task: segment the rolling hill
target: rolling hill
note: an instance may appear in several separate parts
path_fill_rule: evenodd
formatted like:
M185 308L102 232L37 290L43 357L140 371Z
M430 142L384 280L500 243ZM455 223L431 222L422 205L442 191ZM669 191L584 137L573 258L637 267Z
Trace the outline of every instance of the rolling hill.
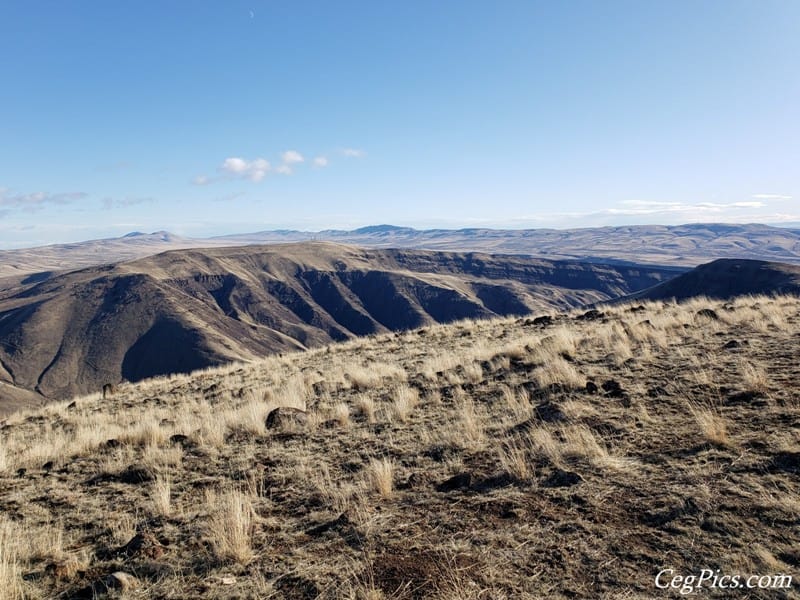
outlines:
M680 270L656 267L611 266L519 257L399 250L366 250L329 243L316 243L171 251L143 259L70 272L18 285L0 294L0 381L52 398L62 398L99 389L105 382L134 381L162 374L190 371L235 360L251 360L272 353L315 347L335 341L463 319L526 314L534 310L562 309L624 296L674 277Z
M683 300L697 296L704 296L717 299L725 299L748 294L785 294L800 295L800 266L762 261L735 259L720 259L697 267L668 281L634 294L631 298L654 300L671 299Z
M169 250L180 249L314 241L327 241L373 248L405 248L457 252L477 252L536 256L553 260L574 260L604 263L642 263L691 267L718 258L737 258L784 262L800 262L800 230L756 224L741 225L712 223L671 226L644 225L640 226L586 228L564 230L544 229L507 230L494 229L424 230L386 225L369 226L350 231L334 230L311 232L288 230L265 231L201 239L185 238L161 230L148 234L133 232L122 237L22 249L0 250L0 290L24 281L40 281L61 271L141 258Z

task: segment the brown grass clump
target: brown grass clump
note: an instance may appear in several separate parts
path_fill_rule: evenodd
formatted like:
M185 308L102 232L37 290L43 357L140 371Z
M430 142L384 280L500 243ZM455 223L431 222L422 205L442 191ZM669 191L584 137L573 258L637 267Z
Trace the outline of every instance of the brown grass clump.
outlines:
M368 482L373 490L383 499L392 499L394 491L393 488L394 466L391 460L387 458L381 459L371 459L367 469Z
M401 422L405 422L408 418L413 410L417 405L419 398L417 390L407 385L403 384L396 387L392 393L393 398L392 413L394 418Z
M231 560L240 564L247 564L254 556L252 545L252 531L254 512L251 500L247 495L237 489L229 489L221 492L208 494L207 503L211 516L208 527L210 542L218 559L223 560Z
M711 407L690 404L690 411L702 433L704 438L707 442L720 447L727 447L732 445L731 441L728 435L726 420L718 411Z
M25 597L23 591L21 574L16 551L20 531L4 516L0 516L0 588L3 598L9 600L21 600Z

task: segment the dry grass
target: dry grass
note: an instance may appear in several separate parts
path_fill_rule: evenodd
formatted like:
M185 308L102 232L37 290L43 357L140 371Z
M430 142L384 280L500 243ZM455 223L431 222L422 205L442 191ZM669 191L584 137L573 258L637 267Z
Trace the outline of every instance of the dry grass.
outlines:
M237 489L229 489L221 492L208 494L206 500L209 511L211 515L208 527L210 543L218 559L224 561L231 560L240 564L247 564L254 556L252 544L252 531L254 515L253 505L249 496Z
M419 396L417 390L404 384L396 387L393 392L392 397L393 397L392 414L395 419L401 422L407 421L411 413L418 404Z
M391 460L386 457L381 459L371 459L367 468L367 474L368 482L372 490L376 492L382 499L392 499L394 492L394 466Z
M728 434L727 423L724 417L713 407L690 404L690 411L700 429L704 439L709 443L723 447L727 447L733 445Z
M583 321L566 312L553 325L533 326L518 318L456 324L351 341L338 346L126 385L108 404L95 395L12 416L0 433L0 542L0 588L11 598L66 598L112 570L126 568L144 580L143 594L168 600L179 598L289 597L304 594L332 598L567 598L651 597L651 579L665 560L663 540L669 539L670 565L685 573L711 561L727 571L737 565L780 566L800 543L792 524L800 517L800 488L792 471L800 437L788 424L800 419L798 350L800 306L795 299L748 299L725 307L713 301L651 304L633 314L628 307L610 307L604 321ZM265 414L277 405L306 409L310 427L281 432L264 429ZM109 553L143 531L152 533L167 548L165 556L116 558ZM156 479L138 484L118 480L131 465L150 469ZM587 379L600 385L613 378L625 393L585 390ZM454 475L469 474L469 483L441 489ZM712 308L721 319L695 318L699 308ZM743 389L768 393L768 402L741 394ZM50 564L59 564L61 579L49 575ZM234 585L218 583L231 575Z

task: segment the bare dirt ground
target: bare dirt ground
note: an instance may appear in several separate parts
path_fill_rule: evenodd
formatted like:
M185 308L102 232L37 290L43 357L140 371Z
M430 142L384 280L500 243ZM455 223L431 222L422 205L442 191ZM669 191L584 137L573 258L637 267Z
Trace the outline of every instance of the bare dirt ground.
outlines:
M800 301L796 298L745 298L729 303L699 299L680 305L659 302L527 318L464 322L366 338L311 351L124 386L106 400L97 394L10 416L0 431L0 598L410 598L465 599L682 597L678 589L658 589L654 579L663 568L687 577L707 568L721 575L794 576L792 587L780 589L712 589L707 584L698 594L714 598L800 598L800 544ZM284 407L266 428L265 419L275 407Z

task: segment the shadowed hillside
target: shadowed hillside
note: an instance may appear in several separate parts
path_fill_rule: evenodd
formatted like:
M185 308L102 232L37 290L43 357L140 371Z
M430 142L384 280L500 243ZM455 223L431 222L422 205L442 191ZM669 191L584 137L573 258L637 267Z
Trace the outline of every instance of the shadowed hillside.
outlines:
M525 314L534 309L563 308L610 299L652 286L677 274L670 269L593 265L485 255L361 249L327 243L174 251L135 261L76 271L19 286L0 295L0 380L51 398L62 398L99 389L105 382L134 381L161 374L189 371L234 360L249 360L271 353L317 346L364 335L401 330L461 319Z
M800 266L752 260L732 259L719 259L708 264L702 265L673 279L633 295L632 298L657 300L674 298L680 300L702 295L712 298L722 299L749 294L789 294L800 295Z
M676 576L698 576L702 568L720 576L741 577L739 589L692 585L686 590L704 598L797 599L800 549L800 303L796 297L742 297L730 302L697 299L681 304L659 302L448 324L361 338L314 350L121 386L110 399L94 394L11 416L0 425L0 592L9 600L56 598L240 599L245 598L323 600L645 599L689 597L657 586Z

